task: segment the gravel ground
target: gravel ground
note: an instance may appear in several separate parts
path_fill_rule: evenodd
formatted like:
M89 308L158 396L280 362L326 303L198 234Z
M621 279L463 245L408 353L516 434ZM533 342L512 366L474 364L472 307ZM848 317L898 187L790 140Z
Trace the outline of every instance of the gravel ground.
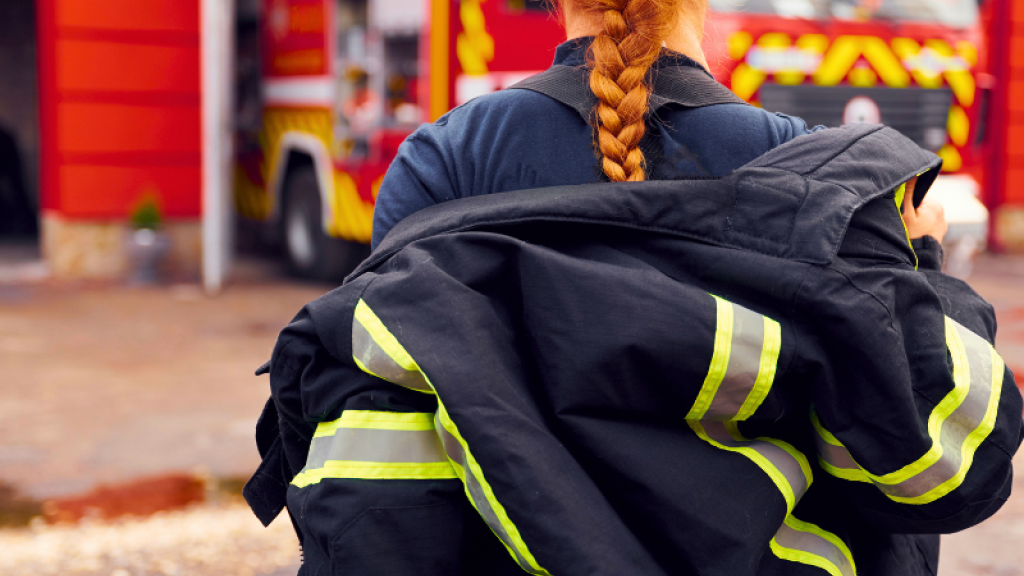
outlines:
M92 576L280 576L296 574L299 560L298 544L286 515L282 515L268 528L264 528L242 502L224 505L206 505L182 511L160 513L145 519L133 519L110 523L84 523L74 526L50 526L39 524L26 529L0 530L0 574L11 576L87 575Z

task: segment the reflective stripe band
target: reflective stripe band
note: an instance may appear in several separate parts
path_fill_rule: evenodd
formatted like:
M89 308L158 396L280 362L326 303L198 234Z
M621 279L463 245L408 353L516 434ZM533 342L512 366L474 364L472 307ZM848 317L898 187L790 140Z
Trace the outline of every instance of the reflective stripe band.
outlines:
M897 471L883 475L875 475L863 469L841 443L823 427L816 415L812 415L821 465L830 474L846 480L872 482L893 501L911 504L926 504L941 498L961 485L973 461L976 450L994 428L1001 394L1004 366L1003 361L988 342L948 317L946 321L947 345L952 359L954 387L933 410L929 417L928 432L933 444L926 454L913 463Z
M317 484L325 478L343 479L390 480L425 480L456 479L457 476L449 462L419 464L380 462L359 462L330 460L322 468L305 470L296 475L291 484L301 488Z
M444 462L446 458L444 451L433 429L425 431L403 431L341 428L334 435L325 437L315 437L311 444L305 468L309 469L322 468L329 460L380 462L416 463Z
M527 547L518 530L509 518L504 508L498 501L486 480L478 463L469 451L468 446L443 407L439 402L439 409L434 420L437 433L441 438L445 449L459 477L464 483L466 493L470 501L491 529L497 536L522 569L530 574L550 576L548 572L540 566Z
M786 501L787 513L791 513L802 496L811 485L813 478L809 464L805 456L787 443L777 439L763 438L748 440L740 434L735 423L704 422L689 420L688 424L702 439L721 449L742 454L751 460L765 472L773 481Z
M823 428L816 413L812 411L811 420L813 425L817 432L815 439L820 464L822 468L832 475L850 481L871 482L866 472L858 466L845 447L835 439L833 435Z
M781 345L781 328L778 322L715 296L717 316L713 354L707 375L695 402L686 416L687 420L709 420L732 421L747 419L758 409L770 390L775 376Z
M361 370L390 382L425 393L434 393L421 369L366 303L361 298L356 307L352 327L352 341L353 359Z
M457 476L434 429L431 413L401 413L353 410L344 412L338 420L319 424L312 440L305 467L291 482L300 488L320 482L323 478L394 479L453 479Z
M847 545L834 534L828 532L813 524L799 520L790 514L771 541L770 546L773 553L781 559L815 566L824 570L832 576L856 576L855 562Z
M787 442L770 438L746 439L740 433L736 423L704 422L690 420L687 424L704 440L720 449L741 454L751 460L768 475L779 490L786 502L787 515L783 524L770 543L773 553L781 559L817 566L829 572L833 576L856 576L856 571L852 555L846 545L836 536L812 524L803 522L793 517L792 512L814 480L807 458Z
M521 567L530 574L549 576L548 572L537 563L487 482L479 465L438 398L438 411L433 420L435 441L440 438L444 463L451 475L443 477L460 479L471 502ZM435 393L428 379L415 361L365 302L362 298L356 305L352 327L352 339L353 357L359 368L368 373L411 389L431 394ZM395 425L418 425L410 422L389 422L387 430L396 430ZM365 424L365 418L357 413L354 417L360 425ZM435 464L423 464L419 466L435 466ZM349 423L348 428L358 427Z

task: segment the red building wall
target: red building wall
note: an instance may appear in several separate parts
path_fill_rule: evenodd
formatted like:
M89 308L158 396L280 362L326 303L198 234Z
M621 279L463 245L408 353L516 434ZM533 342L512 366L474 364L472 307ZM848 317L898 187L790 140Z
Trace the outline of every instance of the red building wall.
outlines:
M201 209L201 153L199 0L37 0L40 106L41 178L42 210L56 212L62 219L123 220L143 192L154 191L159 195L167 218L197 218Z
M1005 24L1008 34L1003 47L1007 56L1006 67L1001 80L1006 86L1005 148L1006 152L1005 177L1003 183L1004 199L1006 203L1024 206L1024 1L1009 1L1010 16Z

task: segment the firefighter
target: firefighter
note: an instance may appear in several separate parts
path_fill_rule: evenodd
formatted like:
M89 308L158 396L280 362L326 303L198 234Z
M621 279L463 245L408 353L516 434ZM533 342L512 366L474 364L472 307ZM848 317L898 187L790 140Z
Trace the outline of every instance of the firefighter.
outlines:
M1012 457L1022 438L1020 393L992 344L995 332L993 310L964 284L939 273L944 216L925 196L942 162L891 129L867 126L811 131L802 121L744 105L709 76L699 42L707 4L696 0L563 1L568 41L558 47L553 68L504 92L477 98L413 134L402 147L380 190L374 224L375 251L341 288L308 305L282 333L269 363L272 395L256 432L263 460L245 495L260 519L268 523L287 504L306 554L302 574L652 574L889 576L935 574L939 533L960 530L990 517L1009 495Z

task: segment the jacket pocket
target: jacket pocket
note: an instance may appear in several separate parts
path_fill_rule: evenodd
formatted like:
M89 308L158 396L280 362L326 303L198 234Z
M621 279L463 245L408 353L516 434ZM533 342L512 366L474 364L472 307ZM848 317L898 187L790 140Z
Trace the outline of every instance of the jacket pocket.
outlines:
M458 502L446 502L428 505L380 508L372 508L363 512L330 541L332 574L339 576L380 575L399 576L409 575L422 576L461 574L463 512Z

